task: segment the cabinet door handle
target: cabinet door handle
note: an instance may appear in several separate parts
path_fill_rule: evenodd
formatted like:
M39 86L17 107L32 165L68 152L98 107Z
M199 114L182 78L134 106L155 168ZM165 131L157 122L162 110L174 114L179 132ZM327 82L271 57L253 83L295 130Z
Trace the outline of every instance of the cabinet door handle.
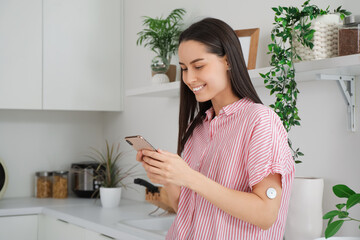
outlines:
M57 221L62 222L67 224L70 223L66 221L61 219L56 219Z
M100 236L102 236L106 238L112 239L116 239L114 238L104 234L100 234Z

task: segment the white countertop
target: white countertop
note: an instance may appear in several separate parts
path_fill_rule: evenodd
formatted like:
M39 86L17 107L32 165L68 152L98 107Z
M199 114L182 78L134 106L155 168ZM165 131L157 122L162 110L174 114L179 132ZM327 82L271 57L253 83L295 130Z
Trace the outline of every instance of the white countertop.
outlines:
M0 216L33 215L42 214L56 218L102 234L115 238L122 238L138 240L139 239L164 239L164 235L152 231L148 231L121 223L121 221L131 219L136 219L157 218L148 214L158 207L145 202L140 202L132 200L121 199L120 207L108 209L101 206L100 200L75 198L59 199L17 198L0 199Z

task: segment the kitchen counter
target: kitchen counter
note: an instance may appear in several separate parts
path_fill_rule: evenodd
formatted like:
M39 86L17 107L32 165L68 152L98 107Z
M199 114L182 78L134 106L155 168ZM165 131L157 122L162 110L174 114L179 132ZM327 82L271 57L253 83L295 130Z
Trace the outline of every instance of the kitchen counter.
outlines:
M114 238L129 239L139 240L140 239L164 239L164 235L155 231L147 230L125 224L123 221L139 219L155 219L160 217L153 216L149 216L150 212L154 211L158 207L145 202L140 202L132 200L122 199L119 207L108 209L101 206L100 200L75 198L61 199L17 198L0 199L0 216L33 215L44 214L70 223ZM160 208L157 212L163 212Z

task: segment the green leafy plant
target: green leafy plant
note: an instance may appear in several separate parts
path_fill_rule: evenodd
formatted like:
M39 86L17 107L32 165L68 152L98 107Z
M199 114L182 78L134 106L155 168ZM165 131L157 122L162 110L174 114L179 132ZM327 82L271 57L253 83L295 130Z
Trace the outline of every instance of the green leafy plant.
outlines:
M311 28L311 20L316 18L321 15L329 14L329 6L325 11L314 5L310 5L310 0L307 0L302 6L302 10L295 7L277 7L272 8L275 13L274 26L271 32L271 42L268 46L268 54L272 55L270 63L271 67L269 72L260 74L264 81L265 85L270 91L270 95L275 94L276 99L274 104L270 105L275 111L281 119L286 130L289 132L293 126L300 126L300 121L299 112L297 106L297 98L299 92L295 78L294 60L297 59L301 60L301 56L297 55L296 50L293 46L293 41L297 40L303 45L312 49L314 45L312 42L315 30ZM296 163L300 163L299 157L304 155L298 148L295 150L290 139L287 140L291 149L293 158ZM333 11L340 14L342 19L351 13L341 8L341 6Z
M360 193L356 193L346 185L341 184L333 186L333 191L336 196L340 198L347 198L346 203L341 203L336 205L337 210L333 210L326 213L323 217L323 219L329 219L328 224L325 231L325 238L328 238L336 234L343 224L344 222L349 221L355 221L360 222L360 220L350 217L348 210L354 206L360 203ZM338 220L334 221L335 218L338 218ZM360 231L360 224L359 229Z
M178 47L178 38L181 32L181 22L183 15L187 12L181 8L172 11L165 19L161 17L159 18L153 18L146 16L144 17L143 24L146 28L138 33L137 45L141 45L144 44L144 47L148 47L157 54L157 55L170 61L171 56L175 53Z
M114 143L110 146L107 140L105 142L105 147L102 151L91 147L92 153L87 156L98 163L99 163L99 167L95 170L97 174L96 175L97 180L101 182L103 187L112 188L118 187L120 186L126 189L128 185L123 182L128 177L132 176L134 174L133 169L138 165L136 164L127 169L119 167L119 162L123 157L124 153L120 151L120 143Z

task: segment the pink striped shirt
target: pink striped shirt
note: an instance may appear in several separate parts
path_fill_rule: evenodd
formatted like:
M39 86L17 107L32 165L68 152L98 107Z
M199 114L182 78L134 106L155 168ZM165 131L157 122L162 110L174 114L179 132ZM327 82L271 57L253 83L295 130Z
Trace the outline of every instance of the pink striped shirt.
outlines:
M236 102L222 108L217 116L213 118L215 112L212 108L208 110L202 124L196 127L184 147L183 158L192 168L227 188L245 192L251 192L253 186L271 173L279 173L282 177L282 199L277 219L270 229L265 230L232 216L218 208L192 190L182 187L180 195L177 215L175 220L168 232L166 239L224 239L265 240L282 239L284 230L292 183L294 175L294 164L287 140L287 134L278 116L269 108L261 104L255 104L246 97Z

